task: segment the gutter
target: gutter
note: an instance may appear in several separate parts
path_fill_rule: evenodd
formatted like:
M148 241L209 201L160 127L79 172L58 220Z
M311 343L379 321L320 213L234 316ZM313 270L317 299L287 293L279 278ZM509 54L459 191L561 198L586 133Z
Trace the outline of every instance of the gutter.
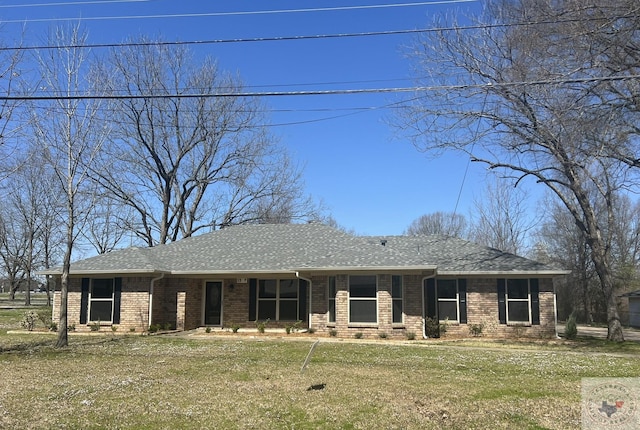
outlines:
M161 273L158 277L154 278L150 281L149 292L148 318L148 326L151 326L152 322L153 300L154 286L156 281L158 281L164 278L165 274L166 273Z
M311 279L305 278L300 275L300 272L296 271L295 274L296 278L301 279L307 281L309 286L308 289L308 298L309 296L308 303L308 329L311 329L312 317L312 283Z

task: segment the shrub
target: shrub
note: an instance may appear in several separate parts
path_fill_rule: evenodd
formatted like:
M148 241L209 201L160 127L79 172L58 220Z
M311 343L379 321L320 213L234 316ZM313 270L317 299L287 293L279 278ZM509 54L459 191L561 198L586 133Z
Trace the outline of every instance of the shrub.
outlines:
M90 329L92 332L96 332L100 330L100 321L95 322L90 324L89 323Z
M415 332L411 331L407 332L406 331L405 335L408 341L409 340L415 340L416 336Z
M429 317L425 318L425 333L428 338L439 338L440 336L440 331L442 327L437 320L433 318Z
M32 332L35 327L36 323L37 318L38 320L38 315L35 311L32 310L25 312L21 321L21 326L27 330Z
M148 331L150 333L155 333L159 331L161 327L159 324L153 324L149 326Z
M386 339L388 336L386 332L380 332L379 334L378 332L378 337L381 339Z
M232 332L235 333L237 333L239 331L240 327L239 325L234 325L232 328Z
M292 326L288 325L285 328L285 330L286 334L290 334L292 330Z
M55 322L51 322L48 327L49 331L53 332L57 332L58 330L58 324Z
M337 330L333 329L332 329L329 331L329 335L332 337L336 337L337 335Z
M211 327L206 327L205 330L206 333L210 333L211 331Z
M67 326L68 331L75 331L76 329L75 324L71 324Z
M356 332L354 335L355 338L357 339L361 339L363 337L363 333L361 332Z
M469 331L472 336L477 337L481 336L484 326L483 322L478 324L473 324L469 325Z
M309 329L308 327L307 333L311 334L315 333L316 329L315 331L315 328L310 327Z
M267 326L270 320L269 318L263 321L256 321L256 325L259 332L261 333L265 333L266 326Z
M576 338L577 337L577 333L576 316L575 312L572 312L568 318L566 323L565 330L565 337L572 340Z
M44 327L50 327L52 321L51 308L46 308L37 311L37 316L38 318L42 323Z

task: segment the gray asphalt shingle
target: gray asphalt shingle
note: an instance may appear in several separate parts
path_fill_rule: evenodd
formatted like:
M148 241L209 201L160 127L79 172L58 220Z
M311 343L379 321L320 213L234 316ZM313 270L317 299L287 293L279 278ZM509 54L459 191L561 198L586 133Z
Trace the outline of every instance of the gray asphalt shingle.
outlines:
M554 270L537 262L455 238L440 236L402 236L368 237L354 236L322 224L263 224L235 226L151 248L129 248L75 262L71 266L71 274L101 273L137 273L160 272L172 273L287 272L298 270L372 270L376 268L391 270L420 269L429 270L437 266L438 272L479 272L542 272Z

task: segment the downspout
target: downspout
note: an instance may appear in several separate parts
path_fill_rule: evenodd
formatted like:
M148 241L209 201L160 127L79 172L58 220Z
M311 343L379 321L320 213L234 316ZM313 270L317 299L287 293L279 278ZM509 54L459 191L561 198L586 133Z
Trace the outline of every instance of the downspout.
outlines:
M308 330L312 328L311 326L312 314L312 283L311 279L305 278L299 275L301 273L296 271L295 274L298 279L304 280L309 283L308 284Z
M552 279L553 290L554 308L555 328L555 335L556 339L560 339L560 337L558 331L558 320L557 301L556 288L556 284L554 279Z
M153 300L154 286L155 282L160 280L164 278L165 273L161 273L158 277L154 278L150 281L149 294L148 316L148 326L150 327L152 323Z
M421 286L422 292L422 316L423 314L422 323L422 331L423 339L429 339L426 335L426 319L425 298L425 288L424 283L426 279L435 278L436 276L436 272L435 269L432 275L423 277L422 280Z

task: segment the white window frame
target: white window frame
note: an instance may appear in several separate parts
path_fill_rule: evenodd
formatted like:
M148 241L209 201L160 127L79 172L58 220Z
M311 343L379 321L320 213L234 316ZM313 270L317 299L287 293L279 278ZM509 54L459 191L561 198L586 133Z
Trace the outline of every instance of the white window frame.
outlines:
M436 279L435 291L436 297L436 303L439 321L442 323L446 322L453 323L459 323L460 319L460 301L459 284L458 279L448 279ZM456 320L448 319L442 319L440 316L440 302L455 302L456 308ZM456 291L455 298L440 298L439 291L439 283L444 281L448 282L452 281L455 282L455 287Z
M506 323L509 325L532 325L531 293L530 279L515 278L505 279L505 307ZM511 320L509 316L509 302L527 302L528 316L528 320ZM509 298L509 281L527 281L527 298Z
M98 323L96 322L111 324L113 321L115 298L115 278L92 278L90 281L90 285L88 297L88 316L87 320L91 323ZM111 318L108 320L92 319L92 305L96 302L111 302L111 313L110 311ZM107 281L107 280L111 282L111 298L102 297L94 298L93 295L94 285L95 281Z
M391 318L392 324L399 325L404 324L404 318L405 314L404 309L404 294L405 296L404 288L403 275L391 275L391 302L392 300ZM395 297L393 294L393 290L394 278L399 279L400 285L400 297ZM395 309L394 305L396 302L400 302L400 321L395 321L394 314Z
M348 324L352 326L369 326L378 324L379 314L378 306L379 300L379 280L377 275L349 275L348 287L349 291L348 304ZM351 319L351 301L375 301L375 321L360 322L362 321L354 322ZM352 297L351 292L351 278L359 276L372 276L375 280L375 297Z
M284 321L300 321L299 309L300 307L299 301L300 297L300 283L298 279L259 279L256 297L257 306L256 315L260 316L260 302L271 302L275 300L275 321L281 321L280 316L280 302L295 302L296 306L296 318L293 320L281 320ZM266 281L276 281L276 298L260 298L261 283ZM281 298L281 281L294 282L296 286L296 298Z

